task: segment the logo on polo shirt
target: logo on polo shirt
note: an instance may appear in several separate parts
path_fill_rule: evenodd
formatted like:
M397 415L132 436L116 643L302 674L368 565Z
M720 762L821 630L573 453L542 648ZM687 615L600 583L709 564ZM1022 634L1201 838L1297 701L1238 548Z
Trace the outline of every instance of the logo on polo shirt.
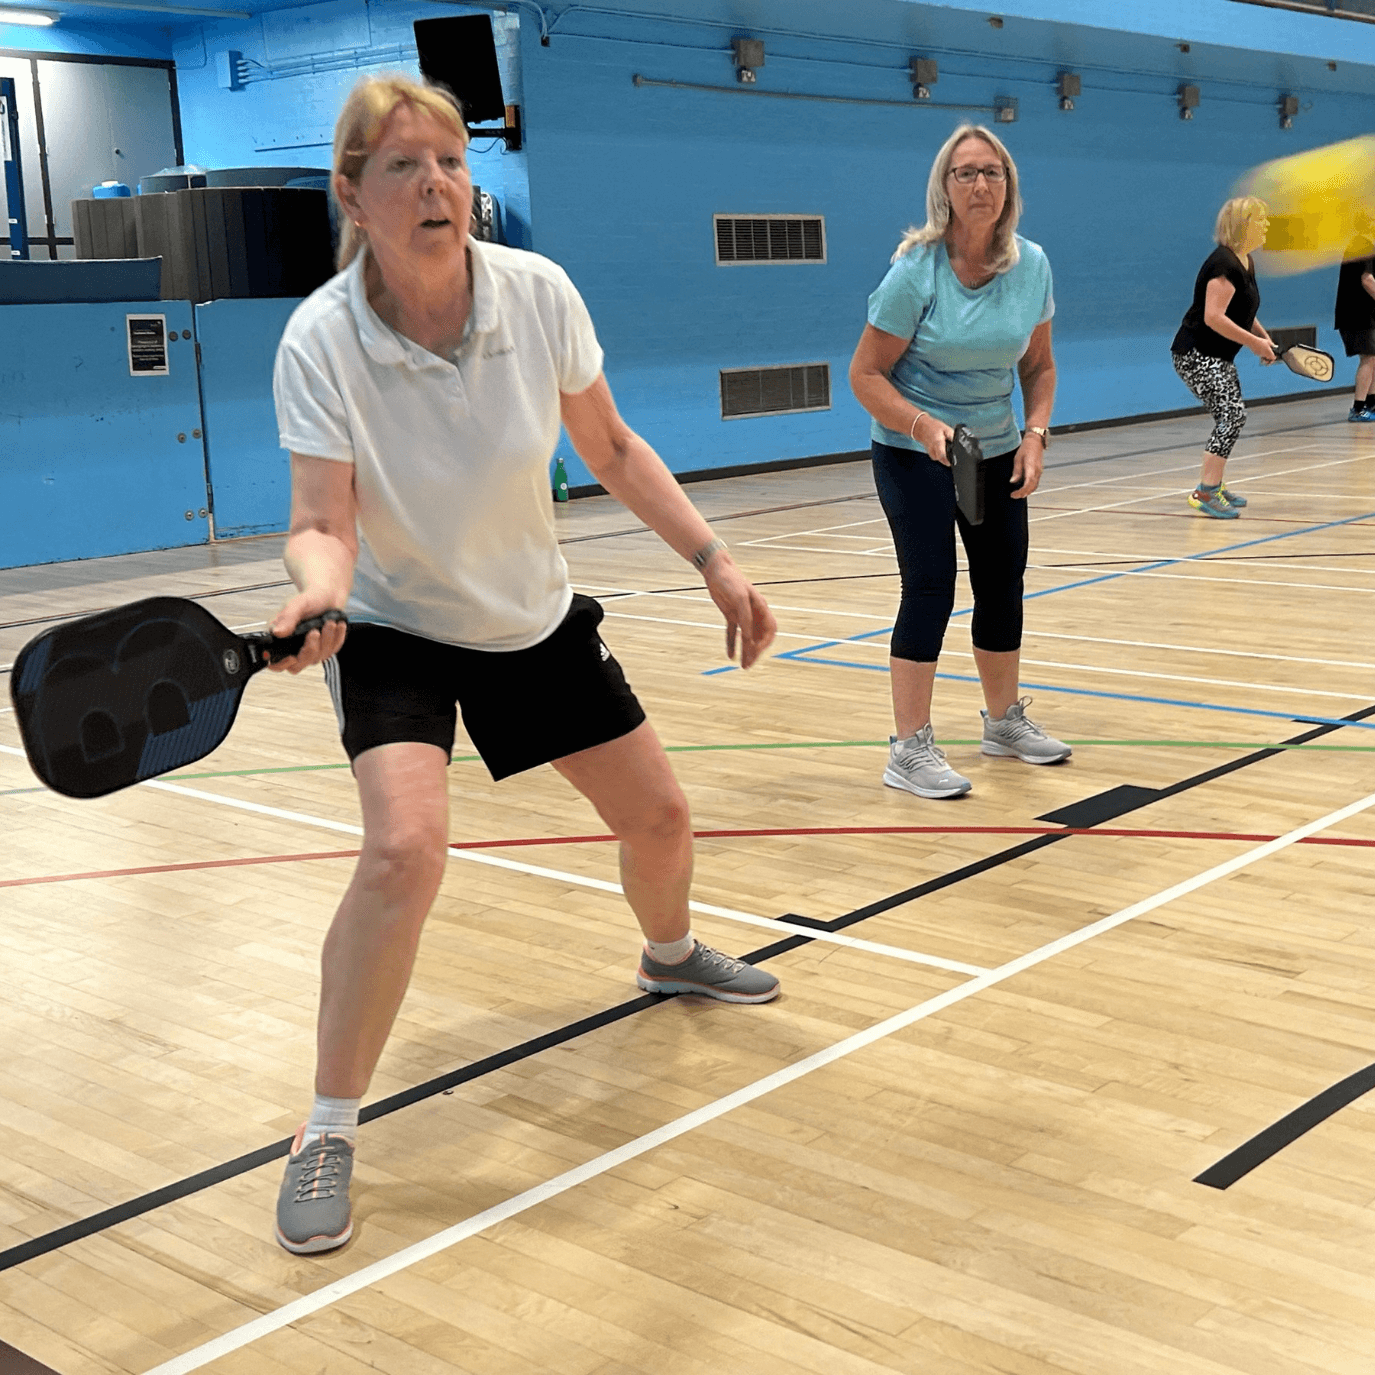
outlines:
M483 359L490 359L515 352L514 345L507 345L506 347L486 352L482 355Z

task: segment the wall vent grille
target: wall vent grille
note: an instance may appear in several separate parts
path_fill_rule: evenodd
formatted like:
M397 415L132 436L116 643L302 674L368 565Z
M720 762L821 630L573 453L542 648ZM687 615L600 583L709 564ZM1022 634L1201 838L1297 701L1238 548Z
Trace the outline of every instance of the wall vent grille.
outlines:
M748 369L724 369L720 371L721 412L723 419L825 410L831 408L829 363L813 364L776 366Z
M824 220L818 216L797 216L767 215L747 217L717 214L714 218L717 265L730 265L743 263L826 262Z
M1278 352L1282 353L1286 349L1296 344L1300 344L1316 348L1318 345L1316 324L1301 326L1277 328L1268 330Z

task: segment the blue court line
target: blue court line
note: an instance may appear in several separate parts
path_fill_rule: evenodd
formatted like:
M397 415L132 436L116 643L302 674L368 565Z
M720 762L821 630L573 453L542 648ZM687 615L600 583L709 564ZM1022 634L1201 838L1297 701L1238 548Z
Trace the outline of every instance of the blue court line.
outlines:
M1024 601L1131 576L1192 561L1200 561L1239 550L1375 518L1375 511L1359 515L1248 540L1195 554L1142 564L1133 568L1080 580L1024 595ZM836 664L840 661L816 660L808 657L819 651L888 634L896 627L890 626L876 630L783 652L772 657L783 660ZM702 676L713 676L738 670L736 665L730 664L702 672ZM971 615L973 610L972 606L952 611L952 618ZM1267 713L1287 719L1295 719L1286 713ZM872 668L872 665L847 664L842 666ZM1128 700L1151 701L1164 700L1141 697Z
M1020 686L1038 691L1187 708L1278 719L1285 721L1362 728L1375 730L1375 723L1313 715L1305 712L1268 710L1100 690L1096 690L1022 681ZM888 673L890 669L885 665L822 658L805 659L800 662ZM936 672L937 679L978 684L978 676Z

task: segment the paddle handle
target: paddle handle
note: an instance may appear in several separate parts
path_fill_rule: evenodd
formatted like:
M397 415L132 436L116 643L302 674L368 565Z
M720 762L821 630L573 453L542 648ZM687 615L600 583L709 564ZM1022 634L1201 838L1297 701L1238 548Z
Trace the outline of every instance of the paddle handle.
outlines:
M347 623L347 617L342 610L332 608L321 615L298 623L294 633L284 637L277 637L267 633L256 633L243 637L248 646L254 668L263 667L270 661L275 662L292 657L301 651L310 632L323 629L327 622Z

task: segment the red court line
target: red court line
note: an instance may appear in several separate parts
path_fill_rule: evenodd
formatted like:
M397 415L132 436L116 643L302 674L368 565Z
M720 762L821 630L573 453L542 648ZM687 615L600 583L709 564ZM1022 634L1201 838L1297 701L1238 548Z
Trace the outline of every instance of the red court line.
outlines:
M1054 835L1251 842L1262 843L1279 838L1274 834L1102 827L1072 828L1049 826L906 826L727 829L693 831L694 838L735 838L849 835ZM360 849L187 862L37 876L0 881L0 888L217 868L357 857ZM618 838L611 834L581 835L450 842L451 847L465 850L612 842ZM1297 843L1375 848L1375 839L1308 836Z
M198 861L29 877L20 879L0 880L0 888L93 879L241 866L351 857L357 857L361 851L354 849L342 851Z

